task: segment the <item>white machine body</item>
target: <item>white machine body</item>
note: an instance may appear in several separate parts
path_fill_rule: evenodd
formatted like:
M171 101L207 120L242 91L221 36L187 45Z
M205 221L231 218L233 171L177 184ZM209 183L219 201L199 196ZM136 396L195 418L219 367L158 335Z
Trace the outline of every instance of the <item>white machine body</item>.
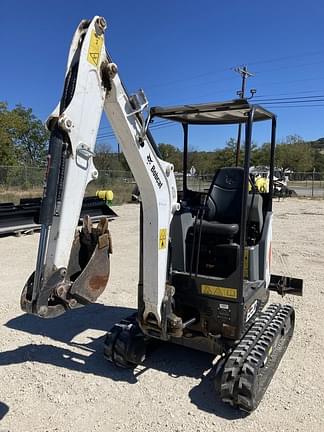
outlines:
M143 198L143 298L145 306L143 320L152 314L158 325L161 325L161 307L166 287L169 228L173 214L178 209L176 183L172 165L159 158L146 134L146 125L143 113L148 104L143 92L138 93L139 107L134 107L118 75L117 66L110 61L107 55L104 40L105 21L96 15L87 27L82 21L73 38L68 59L66 78L70 72L79 49L77 78L73 96L66 108L60 113L59 104L48 120L49 125L54 119L69 137L69 154L65 164L64 183L60 211L53 218L45 248L42 276L40 283L44 284L55 270L67 268L84 195L87 184L98 176L93 160L96 139L103 108L114 131ZM103 67L109 75L109 86L103 85Z

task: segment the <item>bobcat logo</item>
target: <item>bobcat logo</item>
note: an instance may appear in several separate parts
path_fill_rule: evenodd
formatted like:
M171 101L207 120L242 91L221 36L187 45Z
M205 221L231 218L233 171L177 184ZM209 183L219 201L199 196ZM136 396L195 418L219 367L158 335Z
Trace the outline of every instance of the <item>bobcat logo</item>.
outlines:
M225 183L229 185L233 185L231 184L235 183L235 180L231 177L227 176L225 178Z

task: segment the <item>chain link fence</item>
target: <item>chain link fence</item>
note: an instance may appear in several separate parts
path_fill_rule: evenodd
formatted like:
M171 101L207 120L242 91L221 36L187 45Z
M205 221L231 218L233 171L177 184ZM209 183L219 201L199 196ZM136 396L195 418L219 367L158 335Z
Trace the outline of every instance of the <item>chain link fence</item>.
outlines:
M296 172L287 174L287 184L288 188L294 191L297 196L313 198L324 198L324 173L317 172ZM214 174L200 174L193 176L187 176L187 188L198 191L208 191L210 185L213 178ZM176 177L179 190L182 188L182 174L178 174Z
M297 196L309 197L314 198L324 198L324 173L318 172L312 171L314 172L295 172L287 174L288 178L288 187L296 192Z
M24 166L0 166L0 202L19 202L19 198L27 197L29 198L42 196L46 167L41 168ZM134 189L135 183L133 176L129 171L109 170L99 171L98 179L89 183L86 192L86 196L95 195L97 190L112 190L114 194L114 202L119 203L126 202L131 200L132 190Z
M41 196L45 174L45 168L41 168L24 166L0 166L0 201L19 201L19 197L26 197ZM95 195L96 191L109 189L114 192L114 200L116 203L127 202L131 200L132 192L135 186L135 181L132 175L129 171L110 170L101 170L97 180L90 183L87 188L86 195ZM324 198L324 173L314 172L295 172L287 174L288 178L288 187L296 192L297 196L315 198ZM187 177L187 185L189 189L200 191L207 191L214 175L210 174L199 174ZM182 187L182 173L176 173L176 178L179 191Z
M193 176L191 175L187 175L187 188L191 190L202 192L207 192L213 179L214 175L214 173L212 174L198 174ZM178 190L182 190L183 188L183 177L182 173L176 173L176 181Z
M43 182L44 178L45 169L43 168L32 167L24 166L0 166L0 188L9 190L10 189L20 188L21 189L26 190L30 188L35 188L42 187Z

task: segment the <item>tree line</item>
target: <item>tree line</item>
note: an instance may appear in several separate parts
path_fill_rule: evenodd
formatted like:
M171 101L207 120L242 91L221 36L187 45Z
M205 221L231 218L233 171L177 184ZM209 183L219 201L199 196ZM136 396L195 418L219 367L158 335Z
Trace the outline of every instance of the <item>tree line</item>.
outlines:
M23 165L39 167L45 166L49 136L48 132L41 121L33 113L31 108L25 108L21 104L9 110L8 104L0 101L0 165ZM324 138L314 141L304 141L299 135L292 135L277 144L275 158L277 168L290 169L296 172L306 172L311 171L324 172ZM210 151L193 150L188 152L188 169L193 165L198 173L212 173L218 168L224 166L232 166L235 162L236 140L230 137L223 149L217 149ZM98 170L129 171L124 155L112 151L110 145L96 145L96 155L95 164ZM167 143L160 143L158 146L163 159L173 163L176 171L182 171L182 151L174 145ZM270 143L265 143L260 146L252 144L251 159L251 165L267 165L269 161ZM242 149L240 155L240 161L243 162L244 154Z
M324 138L314 142L307 142L297 135L289 136L283 141L277 144L275 156L275 163L278 168L289 169L298 172L306 172L314 170L320 172L324 172ZM235 164L236 146L236 139L230 138L223 149L216 149L213 151L188 151L188 168L194 166L197 172L204 173L212 173L217 169L224 166L232 166ZM182 171L182 153L179 149L170 144L159 144L159 148L163 159L173 163L176 171ZM251 154L251 165L258 166L269 165L270 155L270 143L265 143L260 146L252 145ZM243 150L240 150L239 163L243 165L244 155Z

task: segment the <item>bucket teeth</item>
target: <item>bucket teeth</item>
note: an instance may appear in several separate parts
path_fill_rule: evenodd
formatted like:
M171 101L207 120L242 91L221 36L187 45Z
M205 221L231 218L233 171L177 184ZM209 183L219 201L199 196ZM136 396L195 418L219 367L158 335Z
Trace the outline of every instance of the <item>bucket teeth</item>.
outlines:
M68 266L62 274L62 269L58 269L45 283L36 299L32 299L32 294L33 278L30 278L25 286L21 296L21 307L26 311L44 317L53 317L63 314L66 310L82 306L86 304L95 302L105 289L109 278L110 268L110 255L112 251L112 246L111 237L108 228L108 222L106 218L102 218L97 226L93 226L91 219L88 215L83 218L83 226L80 232L77 229L71 250Z
M91 234L92 232L92 228L93 226L91 218L87 215L83 218L83 227L82 229L85 236L87 236Z
M108 232L108 219L106 218L101 218L98 224L97 228L97 232L99 236Z

